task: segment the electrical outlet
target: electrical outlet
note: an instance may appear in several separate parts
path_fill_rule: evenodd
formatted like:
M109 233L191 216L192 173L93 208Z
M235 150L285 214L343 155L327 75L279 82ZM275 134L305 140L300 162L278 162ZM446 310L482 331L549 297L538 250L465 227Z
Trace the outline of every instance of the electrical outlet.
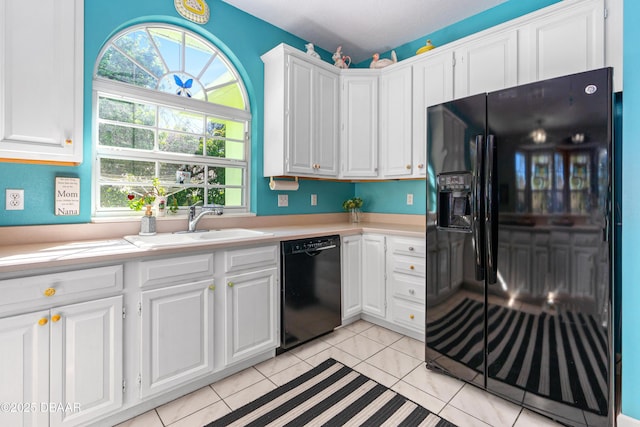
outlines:
M287 207L288 205L288 195L284 194L279 194L278 197L278 207Z
M316 206L317 204L317 195L315 194L311 194L311 206Z
M24 189L6 189L6 210L24 210Z
M406 201L407 205L413 205L413 194L408 192Z

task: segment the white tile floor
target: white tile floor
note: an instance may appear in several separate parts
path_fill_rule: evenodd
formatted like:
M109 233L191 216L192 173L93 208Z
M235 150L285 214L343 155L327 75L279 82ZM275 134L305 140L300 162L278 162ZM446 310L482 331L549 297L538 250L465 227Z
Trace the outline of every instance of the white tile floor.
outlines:
M201 427L300 375L330 357L335 359L409 398L460 427L491 426L539 427L560 425L547 419L462 382L427 370L424 363L424 343L361 320L304 345L196 391L123 423L117 427Z

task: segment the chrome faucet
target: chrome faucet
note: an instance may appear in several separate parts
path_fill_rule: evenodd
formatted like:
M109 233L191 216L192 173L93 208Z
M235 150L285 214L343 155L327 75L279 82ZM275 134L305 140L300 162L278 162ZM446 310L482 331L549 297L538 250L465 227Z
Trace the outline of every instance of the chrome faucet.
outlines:
M216 215L223 215L223 207L219 205L204 205L200 213L196 216L196 205L191 205L193 206L189 206L188 221L188 228L187 232L195 232L196 230L197 224L202 217L209 214Z

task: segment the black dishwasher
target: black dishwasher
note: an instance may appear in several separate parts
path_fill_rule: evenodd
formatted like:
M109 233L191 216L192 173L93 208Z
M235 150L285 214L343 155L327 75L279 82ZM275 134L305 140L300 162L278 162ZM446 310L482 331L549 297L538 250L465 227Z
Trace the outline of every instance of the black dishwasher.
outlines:
M331 331L341 325L341 290L340 237L337 235L327 236L281 242L281 346L279 352L284 351Z

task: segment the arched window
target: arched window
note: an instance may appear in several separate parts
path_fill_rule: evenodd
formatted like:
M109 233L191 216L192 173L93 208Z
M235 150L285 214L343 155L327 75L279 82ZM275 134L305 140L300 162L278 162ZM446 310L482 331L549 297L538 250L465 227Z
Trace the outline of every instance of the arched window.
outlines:
M156 201L165 199L168 212L174 212L185 206L197 203L223 205L226 211L246 212L248 208L248 167L250 163L250 111L246 91L238 73L227 58L211 43L197 35L181 28L162 24L131 27L116 35L105 45L96 63L93 83L94 95L94 141L95 153L94 176L95 190L95 215L121 214L141 207L156 197Z

